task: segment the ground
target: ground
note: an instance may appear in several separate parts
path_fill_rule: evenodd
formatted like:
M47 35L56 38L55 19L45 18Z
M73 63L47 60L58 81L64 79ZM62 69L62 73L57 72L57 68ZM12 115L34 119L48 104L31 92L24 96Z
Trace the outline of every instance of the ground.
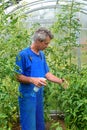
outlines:
M64 120L60 118L55 119L54 117L53 121L61 123L60 124L60 126L64 129L62 130L66 130ZM46 123L46 130L50 130L50 127L52 123L52 121L50 121ZM21 130L20 126L18 125L20 124L16 124L13 128L12 130ZM55 130L54 128L53 130Z

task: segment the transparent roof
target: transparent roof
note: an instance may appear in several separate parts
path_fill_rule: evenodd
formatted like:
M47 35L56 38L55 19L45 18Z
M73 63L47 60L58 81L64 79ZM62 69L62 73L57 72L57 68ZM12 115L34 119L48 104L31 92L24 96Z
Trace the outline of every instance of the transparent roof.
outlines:
M84 38L86 42L87 40L87 0L16 0L17 2L17 4L15 4L11 2L9 1L11 0L4 0L4 2L9 3L7 8L5 8L5 13L7 14L14 13L18 11L19 14L20 12L20 15L24 14L28 15L27 16L26 20L23 21L26 25L28 27L35 23L40 23L41 25L50 26L50 24L52 24L56 19L56 12L58 13L62 5L65 5L71 3L73 1L80 4L80 11L78 15L78 19L79 18L82 25L81 29L82 31L82 41L85 41L83 40ZM2 4L1 1L0 4Z
M59 4L60 5L63 5L67 3L68 2L72 2L72 0L20 0L22 1L19 0L19 3L14 5L15 4L11 5L13 4L9 4L10 6L6 9L6 13L10 13L14 12L19 9L25 8L25 10L23 10L23 12L28 14L29 13L39 10L48 9L57 8ZM87 13L87 0L73 0L76 2L82 4L82 7L81 11L84 11L82 12ZM5 0L5 2L8 2L10 0Z
M8 8L5 9L5 11L7 14L10 13L20 12L20 14L26 14L28 18L27 20L26 18L26 22L31 23L37 22L38 24L38 22L42 24L50 24L54 22L55 20L55 13L59 11L59 9L61 6L69 3L72 2L73 0L15 0L18 1L17 4L15 4L11 2L9 1L11 0L4 0L5 2L9 2L9 4ZM75 3L76 2L81 4L80 13L82 13L83 15L80 14L79 18L80 17L84 17L86 21L87 17L86 19L87 15L86 17L87 13L87 0L74 0ZM86 26L87 28L87 24L86 22ZM81 19L82 21L82 18Z

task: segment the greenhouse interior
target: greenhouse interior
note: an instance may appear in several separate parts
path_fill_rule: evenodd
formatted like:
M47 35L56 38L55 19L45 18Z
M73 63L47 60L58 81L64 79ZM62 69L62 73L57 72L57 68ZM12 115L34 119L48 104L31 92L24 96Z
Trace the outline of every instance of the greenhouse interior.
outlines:
M87 130L87 0L0 0L0 57L0 130ZM32 97L30 92L34 90L34 94ZM39 88L37 92L32 88ZM33 61L33 58L37 58L37 61ZM29 56L27 51L32 52ZM43 50L39 48L43 46ZM19 98L22 100L20 104ZM26 96L25 97L26 93L30 95ZM33 68L37 66L38 68ZM23 104L25 106L22 108ZM30 49L28 50L24 48Z

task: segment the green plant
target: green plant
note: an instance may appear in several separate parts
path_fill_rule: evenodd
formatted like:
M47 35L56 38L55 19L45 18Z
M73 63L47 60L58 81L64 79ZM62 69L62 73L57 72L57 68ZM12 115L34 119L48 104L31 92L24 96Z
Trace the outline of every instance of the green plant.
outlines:
M50 95L48 97L48 99L46 94L46 103L44 104L48 105L48 109L50 110L51 109L61 110L65 115L65 122L67 126L67 129L76 130L86 130L87 128L87 95L87 85L86 81L87 77L87 64L86 66L86 70L84 66L82 66L82 70L80 70L79 66L76 62L75 55L73 55L73 50L78 47L77 44L78 35L76 34L80 32L80 26L79 21L76 15L78 13L79 9L79 5L76 4L73 0L71 4L64 5L63 10L61 9L57 15L57 20L52 26L52 30L55 35L55 37L53 41L53 44L46 50L47 58L48 62L52 72L59 77L64 77L69 83L70 84L68 89L66 90L62 89L62 87L54 84L49 84L48 88L44 88L47 90L48 89L47 93L44 93Z
M1 31L0 40L0 111L0 129L6 130L10 130L12 127L13 123L17 123L18 121L18 102L17 98L18 94L17 89L18 91L18 83L13 79L15 79L14 75L14 71L15 59L17 52L23 48L23 47L27 46L27 43L31 41L29 40L30 36L27 30L23 27L23 23L21 22L24 17L22 16L19 17L15 14L5 14L4 10L6 5L5 4L1 4L3 5L0 5L0 33Z
M65 4L67 5L62 6L56 15L56 21L51 27L51 29L55 37L54 38L51 44L47 50L45 50L46 57L49 65L50 67L50 71L56 75L57 76L61 78L62 77L68 80L69 80L69 74L75 71L78 66L75 59L76 55L74 57L73 52L73 51L77 45L77 40L78 36L77 35L77 31L79 34L80 30L80 24L78 18L77 19L76 15L79 10L79 5L73 1L69 4ZM48 104L49 108L51 106L54 108L52 109L57 108L57 100L56 100L59 94L58 89L59 85L53 84L49 84L49 92L46 93L50 95L48 101L46 97L46 105ZM54 106L53 104L51 105L50 101L54 101Z
M53 130L51 129L55 128L55 130L63 130L58 121L57 123L53 123L51 127L50 126L50 130Z
M76 71L76 72L71 74L70 84L69 88L65 91L62 91L58 97L58 102L60 103L60 107L63 112L64 112L65 116L65 120L67 127L73 130L83 130L81 129L86 130L87 128L87 81L86 83L87 75L87 68L83 69L80 72Z

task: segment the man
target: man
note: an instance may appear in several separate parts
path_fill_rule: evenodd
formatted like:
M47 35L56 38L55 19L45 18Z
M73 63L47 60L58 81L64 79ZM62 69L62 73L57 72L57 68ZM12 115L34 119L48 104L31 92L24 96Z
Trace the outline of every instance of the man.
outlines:
M40 28L34 33L33 40L33 41L30 47L23 49L25 50L20 51L16 59L16 76L17 80L20 82L19 90L20 94L19 99L20 115L20 119L21 125L22 130L45 130L44 118L43 109L43 86L46 86L46 80L43 79L45 78L50 81L60 84L61 84L65 81L57 77L50 72L49 73L49 68L46 62L45 56L44 55L43 50L47 48L50 43L51 39L53 39L53 36L50 31L45 28ZM32 96L32 94L34 86L36 86L40 89L39 90L37 93L36 91L34 96Z

